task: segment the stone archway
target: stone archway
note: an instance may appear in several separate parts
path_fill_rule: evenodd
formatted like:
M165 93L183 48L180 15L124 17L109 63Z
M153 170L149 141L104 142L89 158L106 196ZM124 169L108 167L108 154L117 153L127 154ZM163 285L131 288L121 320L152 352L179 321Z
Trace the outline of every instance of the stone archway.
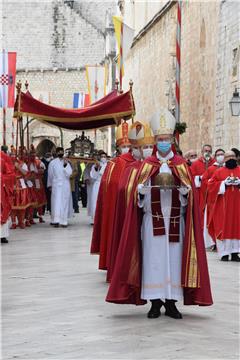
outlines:
M38 145L36 149L36 152L39 157L43 157L47 152L50 152L55 151L56 147L54 143L50 140L48 139L43 139Z

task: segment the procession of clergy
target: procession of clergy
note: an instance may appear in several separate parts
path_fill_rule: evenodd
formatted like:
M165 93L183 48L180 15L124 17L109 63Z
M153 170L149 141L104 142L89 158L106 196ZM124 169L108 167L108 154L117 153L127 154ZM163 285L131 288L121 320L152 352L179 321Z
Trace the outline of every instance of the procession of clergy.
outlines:
M147 123L136 121L131 125L125 122L118 126L116 134L116 144L120 154L108 161L105 153L101 152L97 161L87 166L85 172L88 189L88 213L91 217L93 225L93 233L91 245L91 254L99 254L99 269L106 270L106 280L109 284L106 301L118 304L130 304L143 305L150 299L151 307L147 314L148 318L158 318L161 314L160 308L165 307L165 315L181 320L182 316L175 303L182 300L185 305L209 306L213 304L205 249L216 247L219 257L223 261L229 260L239 262L240 242L240 178L239 153L237 149L233 151L216 150L213 158L211 145L203 145L202 156L198 159L195 151L189 151L184 159L176 149L175 129L176 121L173 115L166 109L160 108ZM42 178L45 168L33 149L28 155L20 150L18 158L1 153L1 190L2 194L1 209L1 237L6 239L8 230L8 219L11 214L12 229L29 227L34 224L33 213L37 210L39 222L43 222L43 207L47 202ZM49 162L47 187L51 192L51 225L66 227L72 214L72 200L69 180L73 171L72 165L64 156L64 148L57 148L57 157Z

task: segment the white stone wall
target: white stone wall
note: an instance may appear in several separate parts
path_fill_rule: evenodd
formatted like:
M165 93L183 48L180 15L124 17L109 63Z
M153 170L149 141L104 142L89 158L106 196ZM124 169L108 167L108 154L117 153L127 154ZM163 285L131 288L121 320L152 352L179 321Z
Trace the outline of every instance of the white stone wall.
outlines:
M68 108L73 106L73 93L83 91L88 92L85 70L85 65L89 64L93 65L101 63L105 57L105 35L106 11L115 13L117 5L116 1L99 1L75 0L72 8L61 0L2 0L0 9L2 30L1 34L2 46L9 51L17 51L17 80L21 80L23 84L28 80L30 93L47 93L49 97L49 104ZM35 120L30 127L30 140L34 139L35 146L37 143L37 136L40 140L43 134L47 137L55 137L58 146L60 142L60 135L59 130L39 123ZM99 130L96 137L93 131L87 132L93 142L95 138L97 147L107 150L108 142ZM12 109L7 109L7 144L12 143ZM63 131L64 146L69 148L69 141L75 137L76 133L71 131ZM0 136L2 143L2 127L1 125Z
M229 102L232 97L235 87L240 88L240 3L237 1L222 1L220 7L219 15L218 42L216 94L216 108L215 129L214 146L218 147L222 146L227 149L234 147L240 148L240 117L232 117L229 105Z

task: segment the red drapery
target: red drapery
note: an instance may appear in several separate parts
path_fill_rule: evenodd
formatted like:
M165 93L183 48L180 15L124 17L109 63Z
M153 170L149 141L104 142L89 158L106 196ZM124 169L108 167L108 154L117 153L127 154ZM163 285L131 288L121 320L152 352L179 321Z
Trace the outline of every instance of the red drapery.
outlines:
M15 103L14 114L15 117L24 115L43 121L48 124L57 126L65 129L80 130L100 128L106 126L117 125L120 119L130 119L135 113L135 108L131 90L122 94L118 94L117 90L114 90L103 98L87 107L79 109L67 109L55 107L41 102L32 97L29 92L25 93L21 92L20 105L20 111L18 111L18 96Z

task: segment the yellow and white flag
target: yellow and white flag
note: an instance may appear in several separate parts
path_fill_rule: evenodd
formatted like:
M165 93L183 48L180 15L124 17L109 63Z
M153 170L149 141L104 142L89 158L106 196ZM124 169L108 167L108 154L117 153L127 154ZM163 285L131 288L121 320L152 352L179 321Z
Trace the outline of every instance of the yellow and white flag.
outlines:
M134 36L134 30L124 23L122 18L117 16L113 16L113 21L115 32L118 48L119 55L118 56L118 64L119 68L120 78L124 76L124 62L127 56L132 44Z
M86 69L86 73L88 85L88 90L90 98L90 104L101 99L102 98L106 95L107 70L106 66L96 65L92 66L87 64Z

